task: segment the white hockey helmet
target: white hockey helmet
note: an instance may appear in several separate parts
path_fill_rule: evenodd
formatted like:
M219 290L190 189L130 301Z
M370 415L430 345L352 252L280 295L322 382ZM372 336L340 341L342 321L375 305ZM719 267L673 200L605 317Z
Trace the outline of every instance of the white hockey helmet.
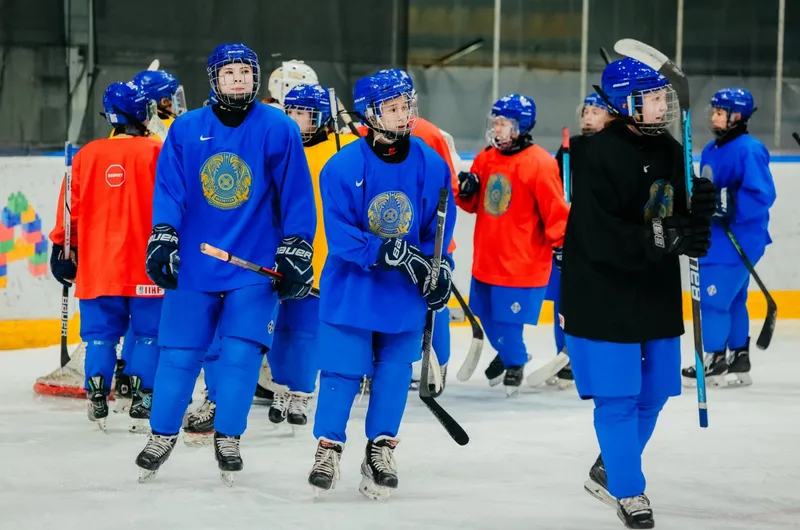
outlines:
M302 61L292 60L287 62L283 62L282 66L274 70L269 78L268 85L268 89L272 98L277 100L282 106L284 97L293 87L299 84L317 85L319 82L316 72Z

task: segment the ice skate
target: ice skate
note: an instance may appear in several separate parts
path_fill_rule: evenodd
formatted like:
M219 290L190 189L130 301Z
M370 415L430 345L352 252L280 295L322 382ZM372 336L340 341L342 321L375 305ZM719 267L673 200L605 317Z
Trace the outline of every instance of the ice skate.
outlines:
M748 338L746 345L742 348L736 349L732 351L727 375L725 376L727 385L732 387L741 386L748 386L752 384L752 380L749 373L751 368L749 357L749 345L750 339Z
M368 440L365 457L361 465L362 478L359 487L359 491L368 498L379 501L384 501L388 500L393 490L398 487L397 468L393 452L400 440L386 436L380 436L373 440Z
M240 436L227 436L218 432L214 432L214 441L215 457L217 461L220 472L220 477L223 483L229 487L233 486L235 474L243 469L243 462L240 452Z
M301 392L291 392L288 409L286 414L287 422L293 426L305 426L307 423L308 406L313 394Z
M258 405L269 406L273 403L274 397L274 392L258 384L255 391L253 403Z
M270 406L268 414L269 420L274 424L280 424L286 419L291 398L291 395L287 387L281 385L280 389L276 389L273 402Z
M433 379L433 374L431 370L429 373L429 387L432 397L436 398L440 396L444 392L446 384L447 368L447 364L445 364L440 366L442 378L440 391L439 389L438 393L435 389L435 385Z
M186 424L184 428L184 443L188 446L199 446L210 445L213 441L215 412L216 408L216 403L211 401L206 397L204 401L195 411L188 415Z
M718 387L722 387L726 386L726 375L728 372L728 364L726 360L726 351L719 351L707 356L705 370L706 384ZM693 365L681 370L682 380L685 387L693 388L697 386L696 377L696 367Z
M568 363L565 367L558 371L556 375L546 381L547 386L556 386L561 390L565 390L572 387L574 384L574 379L571 364Z
M617 502L617 515L627 528L634 529L651 529L655 527L652 511L649 500L646 495L642 494L637 496L622 498Z
M90 421L95 422L102 431L106 432L106 421L109 413L108 400L108 393L104 387L104 378L101 376L95 376L90 378L88 382L89 390L86 391L87 401L87 414Z
M488 380L491 387L496 386L502 382L505 370L505 367L498 353L486 369L484 373ZM527 356L528 362L533 358L529 353Z
M333 488L340 477L339 468L339 464L344 447L344 443L332 441L325 438L319 438L318 445L315 455L315 460L308 477L308 481L314 491L314 497L317 498L323 493Z
M269 406L272 404L274 397L274 385L271 374L271 370L265 356L264 360L261 367L259 378L254 395L253 403L258 405Z
M606 471L601 454L589 471L589 479L583 484L586 491L599 500L612 507L617 506L616 499L607 491L607 478Z
M137 376L130 376L132 399L129 411L130 420L129 431L133 433L150 433L150 428L149 422L152 400L152 389L141 389L141 379Z
M139 482L143 483L154 477L161 467L169 457L177 442L178 435L164 436L151 433L145 447L139 454L136 459L136 464L140 469Z
M505 370L505 374L503 379L503 383L505 387L507 396L510 397L517 395L519 392L520 387L524 378L524 366L517 366L513 367L509 367Z
M114 376L114 401L115 399L114 410L115 413L125 413L129 411L132 400L132 390L130 376L123 373L126 366L125 360L117 360Z

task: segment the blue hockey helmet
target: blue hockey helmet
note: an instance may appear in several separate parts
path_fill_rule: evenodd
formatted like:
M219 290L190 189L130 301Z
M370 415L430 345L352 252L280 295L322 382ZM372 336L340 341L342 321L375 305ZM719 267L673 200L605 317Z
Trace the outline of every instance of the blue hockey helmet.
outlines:
M587 136L596 133L604 127L608 117L609 108L606 102L598 93L594 92L586 96L577 110L578 121L580 125L582 135Z
M486 139L493 146L501 150L508 149L518 137L529 134L536 124L536 107L533 99L517 94L510 94L504 96L494 103L489 114L486 132Z
M331 105L328 90L320 85L314 85L298 84L292 88L284 96L283 106L286 114L298 124L304 142L310 140L317 132L328 124L331 119Z
M396 76L408 83L412 89L414 88L413 81L411 77L407 71L397 68L387 69L379 70L376 74L387 74Z
M627 57L608 64L603 72L601 83L603 92L609 100L612 112L631 118L639 130L644 134L659 135L679 118L679 107L675 92L667 78L643 63Z
M115 82L108 86L103 95L103 105L105 117L110 126L143 124L147 119L147 97L142 88L132 82Z
M260 86L260 69L257 55L246 45L239 43L237 44L220 44L210 55L207 62L207 72L211 88L220 103L233 108L244 108L255 100ZM249 66L249 69L238 72L232 69L225 69L226 66L239 64ZM243 91L237 92L238 88Z
M604 110L608 110L608 105L597 92L593 92L585 97L583 102L582 109L588 106L600 108Z
M354 111L368 127L384 138L391 141L410 135L414 128L418 117L416 95L411 84L399 76L386 73L379 73L359 79L354 86Z
M721 108L728 111L730 114L737 113L741 113L742 120L746 122L752 115L755 109L754 98L750 92L741 88L726 88L718 91L712 96L710 103L713 108Z
M187 109L184 91L183 88L172 74L163 70L146 70L139 73L133 78L133 82L142 88L148 99L156 101L160 110L169 112L177 116L183 114ZM162 105L162 98L167 98L172 104L172 109L167 105Z

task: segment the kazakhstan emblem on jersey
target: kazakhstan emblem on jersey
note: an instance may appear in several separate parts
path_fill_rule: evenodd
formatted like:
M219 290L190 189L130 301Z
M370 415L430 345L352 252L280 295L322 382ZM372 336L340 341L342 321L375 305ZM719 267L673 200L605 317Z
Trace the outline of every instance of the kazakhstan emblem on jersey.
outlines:
M507 177L501 174L492 174L488 180L484 197L484 208L486 212L493 216L499 216L504 214L508 210L511 198L511 185Z
M646 222L656 217L662 218L672 216L673 212L674 198L674 189L665 179L659 179L650 186L649 199L644 209L644 216Z
M378 194L371 201L368 207L368 218L370 231L382 238L399 237L409 233L413 220L413 210L409 199L402 191L390 191Z
M247 163L236 154L229 152L222 152L211 156L203 164L200 170L203 194L209 204L214 207L225 210L237 208L249 199L252 182L252 173Z

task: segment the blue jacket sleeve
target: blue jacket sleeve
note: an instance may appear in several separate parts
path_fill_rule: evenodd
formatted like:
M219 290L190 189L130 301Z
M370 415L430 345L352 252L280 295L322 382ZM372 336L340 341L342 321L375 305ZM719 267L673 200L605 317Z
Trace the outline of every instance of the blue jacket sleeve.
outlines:
M277 187L279 195L282 227L283 236L299 236L311 244L316 230L316 210L313 186L307 159L304 152L300 135L286 126L284 138L274 144L280 146L281 151L268 159L272 167L268 169Z
M443 256L447 257L447 248L453 237L457 214L457 210L452 192L451 177L449 169L445 166L441 178L435 179L435 181L440 184L433 189L430 189L431 203L426 205L425 212L426 217L424 227L420 236L420 248L425 255L432 256L434 252L437 223L437 213L438 205L439 191L443 186L449 190L446 213L443 242Z
M156 178L153 199L152 225L167 224L178 230L181 224L186 207L186 187L182 155L182 147L179 138L180 134L176 127L173 127L164 144L158 159L156 170Z
M744 154L743 161L743 176L741 186L736 195L736 215L733 222L743 222L753 219L763 218L776 200L776 191L773 177L769 168L769 155L764 146Z
M364 270L370 270L377 262L379 248L383 240L372 233L363 231L359 226L360 212L356 206L351 185L347 190L343 184L344 180L334 165L328 163L323 169L320 176L320 187L322 200L324 227L328 245L328 254L356 264Z

